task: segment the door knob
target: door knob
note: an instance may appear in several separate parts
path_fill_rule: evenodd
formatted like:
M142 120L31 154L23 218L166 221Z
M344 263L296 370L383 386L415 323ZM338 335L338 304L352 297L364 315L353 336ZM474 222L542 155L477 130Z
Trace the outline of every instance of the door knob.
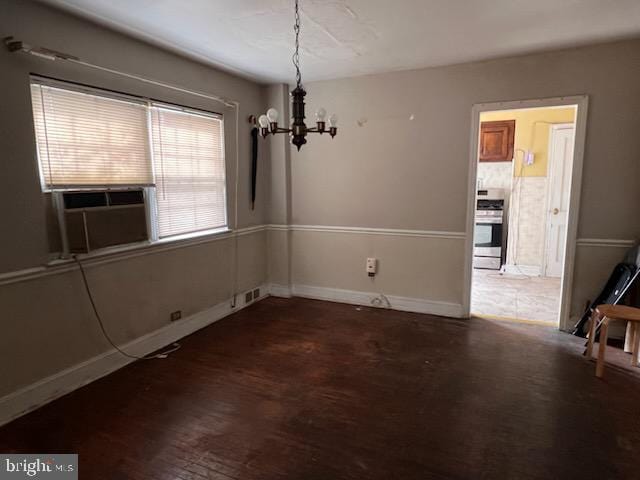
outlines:
M553 210L553 214L556 215L559 213L559 209L558 208L554 208Z

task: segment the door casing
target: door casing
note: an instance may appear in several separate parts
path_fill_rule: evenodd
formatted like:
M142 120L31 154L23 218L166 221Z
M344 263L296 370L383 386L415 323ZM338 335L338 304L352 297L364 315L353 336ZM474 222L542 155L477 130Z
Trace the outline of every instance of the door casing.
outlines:
M472 279L473 241L473 232L476 195L480 116L481 112L562 106L577 106L575 122L576 129L574 141L574 160L572 172L569 209L565 250L564 266L561 281L561 295L559 319L559 329L567 331L570 327L570 307L575 259L577 232L580 201L589 99L587 95L568 96L529 100L521 100L474 104L471 110L471 120L466 228L465 233L465 255L462 309L463 316L468 318L470 314Z

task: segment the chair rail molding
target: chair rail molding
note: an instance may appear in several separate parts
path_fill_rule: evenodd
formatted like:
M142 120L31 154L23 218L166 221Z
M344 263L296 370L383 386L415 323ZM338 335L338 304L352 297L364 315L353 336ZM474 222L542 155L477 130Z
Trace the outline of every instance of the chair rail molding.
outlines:
M233 230L228 230L208 235L198 236L192 238L152 243L146 242L138 244L124 245L119 247L109 248L94 253L77 255L86 267L121 261L130 258L208 243L258 233L267 230L267 225L257 225ZM79 269L72 259L55 259L44 265L10 272L0 273L0 286L63 273Z
M577 245L583 247L609 247L626 248L630 248L634 246L637 242L636 240L628 239L614 239L592 238L579 238L575 241Z
M277 231L294 231L311 232L334 233L357 234L400 236L455 239L465 239L467 234L462 231L421 230L368 227L335 226L315 225L307 225L295 224L289 225L273 224L269 224L266 229Z

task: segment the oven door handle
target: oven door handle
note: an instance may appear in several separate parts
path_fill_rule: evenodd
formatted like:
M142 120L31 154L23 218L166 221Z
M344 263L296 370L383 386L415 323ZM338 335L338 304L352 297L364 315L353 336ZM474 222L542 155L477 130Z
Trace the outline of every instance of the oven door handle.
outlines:
M484 217L480 218L476 217L475 222L477 225L488 224L486 225L493 224L500 224L504 223L502 218L498 218Z

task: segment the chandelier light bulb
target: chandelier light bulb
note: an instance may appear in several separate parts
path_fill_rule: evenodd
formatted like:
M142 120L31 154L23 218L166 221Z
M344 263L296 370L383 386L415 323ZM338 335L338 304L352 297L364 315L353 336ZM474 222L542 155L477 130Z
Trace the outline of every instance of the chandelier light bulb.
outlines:
M324 122L327 114L326 110L323 108L321 108L316 111L316 120L319 122Z
M294 0L294 17L295 21L293 28L295 37L294 52L292 56L292 61L295 71L295 87L290 93L291 107L283 120L286 124L286 117L292 117L288 127L278 126L279 112L274 108L269 108L266 114L260 116L258 120L260 127L260 134L264 139L270 135L285 134L290 135L290 143L299 150L307 141L306 137L310 134L328 134L331 138L335 137L338 131L336 126L338 117L334 114L329 118L327 127L327 112L325 108L320 108L315 112L317 125L309 126L305 123L305 97L307 93L303 86L300 65L300 32L301 22L299 0Z
M270 108L267 112L266 116L269 122L272 123L276 123L279 115L277 110L274 108Z
M262 128L268 128L269 124L269 120L267 116L268 115L261 115L258 120L259 123Z

